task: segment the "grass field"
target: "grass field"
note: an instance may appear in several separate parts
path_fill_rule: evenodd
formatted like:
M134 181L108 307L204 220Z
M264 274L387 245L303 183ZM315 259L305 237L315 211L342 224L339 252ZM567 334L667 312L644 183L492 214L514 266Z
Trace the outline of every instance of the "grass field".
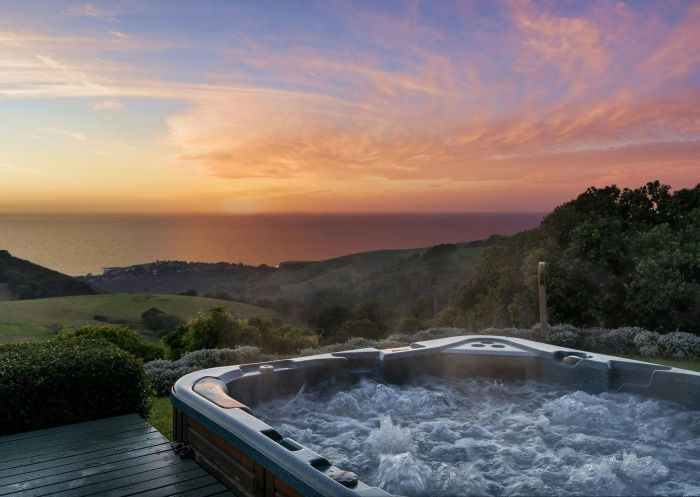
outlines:
M195 316L198 312L207 310L216 306L224 306L240 317L281 317L276 312L247 304L215 299L175 295L109 294L50 298L15 301L0 301L0 343L19 342L47 338L59 328L101 323L93 318L97 315L105 316L110 320L123 320L127 322L137 324L142 313L149 308L156 307L167 313L177 315L186 320Z

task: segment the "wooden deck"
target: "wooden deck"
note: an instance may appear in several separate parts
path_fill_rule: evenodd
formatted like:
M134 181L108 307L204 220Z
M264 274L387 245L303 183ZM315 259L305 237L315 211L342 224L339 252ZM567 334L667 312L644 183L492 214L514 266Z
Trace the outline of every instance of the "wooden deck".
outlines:
M40 496L49 495L53 497L102 496L130 496L135 495L151 497L175 496L188 497L233 496L225 487L190 459L183 459L173 451L168 440L140 417L134 414L0 437L0 496Z

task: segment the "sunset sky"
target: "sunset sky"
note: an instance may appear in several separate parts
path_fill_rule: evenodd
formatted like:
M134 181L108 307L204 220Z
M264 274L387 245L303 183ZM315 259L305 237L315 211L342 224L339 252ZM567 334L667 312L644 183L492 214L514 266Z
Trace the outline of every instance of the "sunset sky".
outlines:
M693 186L700 181L700 1L463 2L335 1L148 1L96 2L0 0L0 212L211 212L546 211L592 185L636 186L657 178L676 188Z

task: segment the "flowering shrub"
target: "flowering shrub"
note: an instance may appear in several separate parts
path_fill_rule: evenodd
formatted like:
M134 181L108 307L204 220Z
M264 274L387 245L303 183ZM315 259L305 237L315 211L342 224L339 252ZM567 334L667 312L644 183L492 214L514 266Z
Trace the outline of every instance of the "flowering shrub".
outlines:
M657 342L659 353L664 356L681 359L700 359L700 337L686 332L674 332L668 334L659 336Z
M272 356L263 355L258 347L250 346L241 346L233 349L204 349L191 352L174 361L162 360L156 360L146 363L144 367L147 376L158 395L168 395L175 382L182 376L201 369L227 365L233 365L266 360Z
M592 331L589 342L592 351L608 354L633 354L637 352L634 341L635 336L644 331L642 328L634 327L622 327L615 329L597 329Z
M363 348L379 348L379 342L376 340L359 337L354 337L349 339L345 342L327 345L317 348L306 348L301 351L301 355L308 355L323 354Z
M183 365L194 367L201 369L226 365L231 365L247 363L263 360L260 348L253 346L240 346L235 348L213 349L204 349L193 351L182 356L177 362Z
M658 341L659 335L658 333L646 330L643 330L635 335L633 341L636 348L639 353L645 356L653 357L659 355Z
M545 341L551 344L571 348L581 348L584 343L584 338L581 332L571 325L567 324L550 325L547 329Z
M413 335L413 341L422 341L441 338L470 334L470 333L463 329L451 327L435 327L420 331Z

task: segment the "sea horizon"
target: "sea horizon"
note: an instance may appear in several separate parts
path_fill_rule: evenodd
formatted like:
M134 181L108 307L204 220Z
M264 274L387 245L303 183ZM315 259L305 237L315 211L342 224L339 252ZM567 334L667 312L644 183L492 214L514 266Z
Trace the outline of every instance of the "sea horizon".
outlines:
M73 276L101 273L104 268L127 266L161 260L172 260L278 265L282 262L297 260L323 260L355 253L375 250L416 248L446 243L458 243L485 239L492 235L508 235L537 226L546 213L488 213L476 212L404 213L331 213L189 214L105 213L14 213L0 214L0 248L10 251L13 255Z

